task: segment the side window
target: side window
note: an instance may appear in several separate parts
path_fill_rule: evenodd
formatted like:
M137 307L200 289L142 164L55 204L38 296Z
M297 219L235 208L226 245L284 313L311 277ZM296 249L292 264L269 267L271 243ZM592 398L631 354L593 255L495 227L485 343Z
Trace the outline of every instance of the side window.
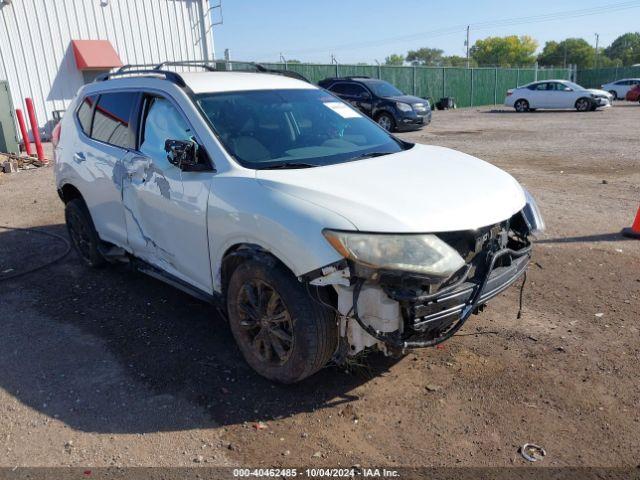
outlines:
M367 91L363 86L355 84L353 84L352 87L353 88L352 95L355 96L359 96L363 93L366 93Z
M107 93L100 95L98 102L96 106L91 137L99 141L123 148L133 148L132 136L129 128L131 113L137 98L137 94L133 92L118 92L116 93Z
M534 84L528 87L530 90L537 91L542 91L547 90L547 87L548 83L546 82L542 82L544 83L540 83Z
M329 90L334 93L338 94L339 95L347 95L348 93L349 88L349 84L345 83L336 83L331 86Z
M169 100L159 97L150 97L147 99L146 116L142 126L139 151L149 157L157 160L166 159L165 144L165 140L182 140L186 141L190 140L195 141L194 133L181 114L173 105Z
M92 120L93 108L97 96L86 96L82 102L76 112L77 118L84 133L89 136L91 132L91 124Z

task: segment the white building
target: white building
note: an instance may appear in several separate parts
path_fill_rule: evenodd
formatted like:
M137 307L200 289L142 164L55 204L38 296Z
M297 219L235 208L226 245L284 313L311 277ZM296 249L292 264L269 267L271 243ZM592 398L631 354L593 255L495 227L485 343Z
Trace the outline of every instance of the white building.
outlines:
M0 81L8 80L14 107L24 109L24 98L29 97L33 99L40 128L45 137L49 135L57 113L64 111L80 86L92 80L99 74L124 64L150 64L165 61L214 59L213 35L208 0L0 0Z

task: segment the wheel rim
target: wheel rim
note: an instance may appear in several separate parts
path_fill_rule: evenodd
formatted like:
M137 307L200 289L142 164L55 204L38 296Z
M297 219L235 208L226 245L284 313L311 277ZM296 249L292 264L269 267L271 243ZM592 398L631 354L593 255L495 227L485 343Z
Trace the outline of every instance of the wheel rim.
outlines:
M578 109L581 110L586 110L587 106L587 104L586 100L579 100L578 105Z
M91 245L91 239L88 228L84 221L74 212L71 212L68 217L68 228L73 243L81 257L87 261L90 259Z
M239 292L236 302L239 319L240 334L242 339L262 362L273 365L282 365L288 360L292 353L294 341L293 324L290 314L278 292L270 284L258 279L253 279L244 283Z
M526 109L525 102L523 101L518 101L516 104L516 110L519 112L524 112Z
M378 124L383 128L388 131L391 130L391 126L392 126L391 120L388 116L384 115L378 119Z

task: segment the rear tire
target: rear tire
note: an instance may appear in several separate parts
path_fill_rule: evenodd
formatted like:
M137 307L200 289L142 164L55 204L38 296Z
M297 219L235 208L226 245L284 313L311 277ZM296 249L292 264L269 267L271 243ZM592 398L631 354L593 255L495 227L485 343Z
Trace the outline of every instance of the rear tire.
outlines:
M582 97L577 100L575 104L575 107L578 112L586 112L592 109L593 103L592 101L585 97Z
M529 111L530 110L530 106L528 101L524 99L518 99L514 104L514 109L519 113L524 113Z
M302 285L289 271L279 264L273 266L259 260L246 260L232 273L227 290L227 304L230 327L239 348L248 364L259 374L271 380L287 384L297 382L317 372L330 360L337 347L339 335L337 321L333 312L315 302Z
M65 217L68 233L74 247L80 258L85 265L94 268L98 268L103 266L107 263L99 251L100 240L89 211L84 200L77 198L67 203L65 209Z

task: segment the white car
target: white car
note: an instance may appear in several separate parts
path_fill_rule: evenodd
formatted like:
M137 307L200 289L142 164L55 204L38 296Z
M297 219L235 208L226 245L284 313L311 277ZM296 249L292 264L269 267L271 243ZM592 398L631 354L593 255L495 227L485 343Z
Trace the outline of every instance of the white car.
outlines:
M607 91L612 95L614 100L619 99L624 100L627 94L632 88L640 83L640 78L632 78L628 79L623 79L608 83L601 86L601 89Z
M513 89L508 90L505 100L505 105L513 108L518 112L534 111L538 109L575 109L579 111L587 111L594 110L600 107L608 107L612 105L612 96L607 92L594 89L588 89L567 80L545 80L535 82Z
M82 261L91 267L121 261L220 307L247 362L261 375L280 382L292 383L311 375L331 360L339 362L366 349L377 348L388 354L400 354L412 348L433 346L451 337L472 314L525 273L531 249L530 235L544 226L534 200L509 174L477 158L446 148L408 143L396 138L337 97L306 82L278 74L247 72L170 72L159 68L111 73L82 88L55 133L55 169L58 192L64 202L69 235Z

